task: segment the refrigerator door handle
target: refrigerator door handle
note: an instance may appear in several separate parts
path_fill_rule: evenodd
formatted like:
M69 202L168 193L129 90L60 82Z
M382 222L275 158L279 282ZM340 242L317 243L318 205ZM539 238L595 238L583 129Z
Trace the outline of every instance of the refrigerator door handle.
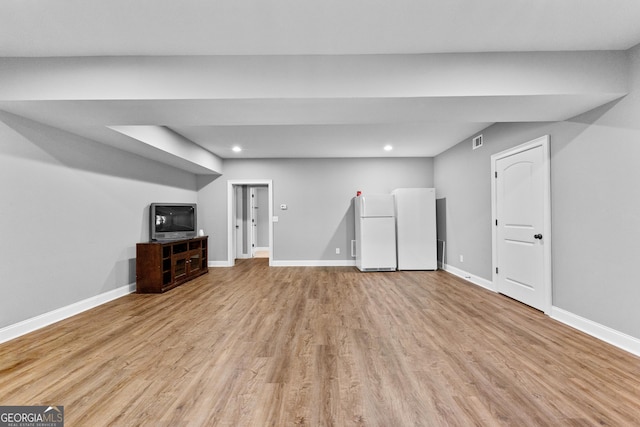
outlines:
M355 244L356 246L356 240L351 240L351 257L356 257Z

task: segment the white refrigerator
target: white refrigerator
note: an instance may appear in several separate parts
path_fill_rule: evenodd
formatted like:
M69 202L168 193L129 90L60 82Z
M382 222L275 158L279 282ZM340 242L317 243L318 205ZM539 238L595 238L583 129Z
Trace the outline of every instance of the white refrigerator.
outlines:
M395 198L395 209L397 232L397 252L398 270L437 270L436 204L434 188L400 188L392 192Z
M378 195L363 195L356 197L354 201L355 219L355 255L357 268L362 271L396 271L396 234L394 197L389 194L380 194Z

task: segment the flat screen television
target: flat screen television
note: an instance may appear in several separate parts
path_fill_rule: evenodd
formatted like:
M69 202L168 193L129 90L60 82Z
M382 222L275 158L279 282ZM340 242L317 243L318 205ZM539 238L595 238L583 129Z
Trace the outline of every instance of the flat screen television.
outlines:
M197 208L196 204L180 203L152 203L150 206L150 239L160 241L176 240L196 237L197 233Z

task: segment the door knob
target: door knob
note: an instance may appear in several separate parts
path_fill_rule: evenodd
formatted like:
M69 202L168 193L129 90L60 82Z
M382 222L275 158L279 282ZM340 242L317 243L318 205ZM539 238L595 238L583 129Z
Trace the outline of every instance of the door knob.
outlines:
M540 239L540 241L543 237L542 234L535 234L534 237L536 239Z

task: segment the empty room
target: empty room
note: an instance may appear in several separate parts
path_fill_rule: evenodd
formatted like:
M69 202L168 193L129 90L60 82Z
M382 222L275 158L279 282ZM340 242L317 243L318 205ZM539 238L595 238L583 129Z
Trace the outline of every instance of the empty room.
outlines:
M62 1L1 1L0 7L0 426L457 426L640 425L640 287L634 269L640 260L640 4L637 0L331 1L246 0Z

